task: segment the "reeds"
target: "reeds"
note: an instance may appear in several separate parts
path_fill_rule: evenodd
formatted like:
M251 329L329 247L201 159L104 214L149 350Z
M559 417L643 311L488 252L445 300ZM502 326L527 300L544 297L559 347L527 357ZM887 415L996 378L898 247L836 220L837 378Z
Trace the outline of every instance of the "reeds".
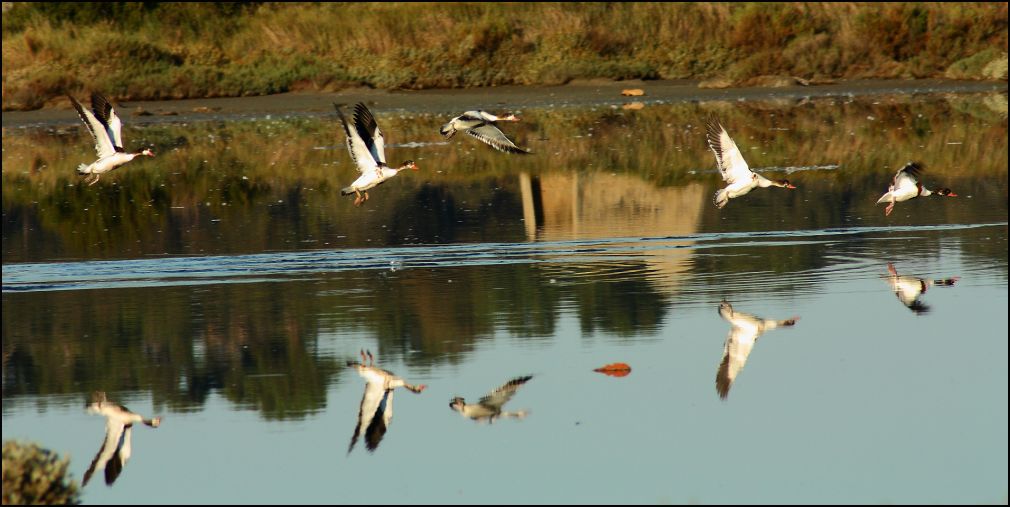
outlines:
M200 4L118 3L116 8L86 4L63 5L16 3L3 17L3 110L40 108L61 95L100 89L120 100L258 95L294 90L333 90L352 85L392 88L472 87L512 84L560 84L576 78L720 78L739 83L761 75L784 75L808 78L1005 78L1007 42L1007 4L870 3L678 4L637 3L517 4L504 3Z

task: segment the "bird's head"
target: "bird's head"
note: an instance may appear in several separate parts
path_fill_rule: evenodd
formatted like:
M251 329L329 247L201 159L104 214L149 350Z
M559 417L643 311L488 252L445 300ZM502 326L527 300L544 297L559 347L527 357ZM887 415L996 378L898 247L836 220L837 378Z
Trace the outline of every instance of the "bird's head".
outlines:
M947 188L942 188L935 191L936 194L947 197L957 197L957 194L952 191L951 189Z
M457 411L461 410L465 402L463 397L459 397L457 396L452 399L449 405L452 409Z
M410 169L416 171L419 169L413 160L407 160L401 165L400 170L406 169Z
M501 120L499 121L508 121L517 122L521 119L517 117L513 114L509 114L499 119Z
M107 400L106 393L102 391L96 391L91 394L88 402L85 407L88 413L96 413L100 412L101 407Z
M152 150L148 149L144 149L140 154L144 156L152 157L156 156L155 155Z
M950 278L937 281L937 285L946 286L952 286L961 278L959 277L952 277Z
M720 313L727 312L731 314L732 314L733 310L732 306L726 299L722 300L719 307L719 311Z
M782 179L775 182L777 186L789 189L795 189L796 187L789 182L790 181L786 179Z

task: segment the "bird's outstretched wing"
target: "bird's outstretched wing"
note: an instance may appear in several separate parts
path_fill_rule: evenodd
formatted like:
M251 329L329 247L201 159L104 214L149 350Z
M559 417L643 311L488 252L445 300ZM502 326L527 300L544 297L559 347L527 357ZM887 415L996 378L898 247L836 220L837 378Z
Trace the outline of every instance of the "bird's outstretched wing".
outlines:
M95 142L95 147L97 154L100 159L113 155L117 151L113 141L104 123L96 117L94 113L86 109L75 99L71 96L68 96L81 119L91 134Z
M477 127L466 130L467 133L479 140L500 151L518 154L529 154L530 152L519 147L512 141L499 129L494 124L486 123Z
M709 118L707 125L707 141L716 158L719 169L725 182L731 184L737 181L753 177L753 173L749 168L738 147L725 129L717 119Z

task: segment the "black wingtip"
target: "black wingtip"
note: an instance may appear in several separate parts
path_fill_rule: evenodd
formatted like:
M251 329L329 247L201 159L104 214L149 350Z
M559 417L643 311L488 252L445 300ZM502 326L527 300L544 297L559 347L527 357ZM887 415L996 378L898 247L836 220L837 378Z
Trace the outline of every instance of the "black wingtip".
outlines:
M721 151L721 134L725 129L717 117L713 113L707 118L706 125L706 138L711 149Z
M367 118L371 118L372 114L364 102L359 102L354 105L354 113L356 117Z
M371 139L375 134L378 129L378 125L374 116L368 108L363 102L358 102L354 107L353 122L354 126L357 130L362 139Z
M93 105L98 104L111 104L111 101L103 94L97 91L93 91L90 97Z
M706 127L709 132L714 132L718 134L723 128L719 119L714 113L710 113L706 119Z
M907 172L913 175L917 175L925 170L925 166L922 162L914 161L908 161L902 170Z
M111 101L103 94L94 90L91 94L91 101L92 111L101 122L107 125L113 109Z
M69 94L66 94L66 96L70 101L73 106L79 111L82 109L82 106L78 100L73 96Z
M339 104L334 102L333 104L336 112L341 122L342 127L345 133L349 138L351 134L350 131L350 127L341 107L344 104Z

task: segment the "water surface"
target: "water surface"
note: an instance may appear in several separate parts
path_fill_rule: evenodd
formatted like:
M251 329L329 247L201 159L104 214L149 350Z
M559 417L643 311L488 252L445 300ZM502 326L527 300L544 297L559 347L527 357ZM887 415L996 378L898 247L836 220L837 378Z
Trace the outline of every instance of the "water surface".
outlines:
M3 132L3 437L30 440L71 457L71 472L78 481L102 443L104 422L83 410L89 392L100 389L137 412L164 416L161 428L135 427L132 458L112 488L95 479L83 491L88 503L504 503L537 502L649 503L1002 502L1007 496L1007 131L1005 94L922 94L789 100L652 104L634 111L607 104L521 109L522 122L502 127L534 156L505 156L462 135L445 142L436 130L454 111L393 113L373 105L393 163L412 158L422 168L378 187L360 209L338 193L355 175L333 114L131 124L127 118L124 136L131 147L152 145L158 154L84 186L72 169L93 155L87 133L76 123ZM704 140L704 118L716 113L758 172L790 178L797 190L759 189L718 211L711 198L721 183ZM396 390L392 420L349 451L365 382L344 364L370 348L379 365L429 388L419 394ZM732 345L741 366L723 400L715 388L731 328L717 313L724 299L737 310L770 319L799 318L795 326L770 330L753 342ZM890 217L875 203L896 169L912 158L927 164L924 182L953 188L960 196L900 202ZM531 375L503 408L526 416L476 423L449 408L456 395L472 403L510 380ZM928 286L913 311L891 289L888 265ZM628 377L610 377L592 370L617 360L633 367ZM957 277L950 287L927 283Z

